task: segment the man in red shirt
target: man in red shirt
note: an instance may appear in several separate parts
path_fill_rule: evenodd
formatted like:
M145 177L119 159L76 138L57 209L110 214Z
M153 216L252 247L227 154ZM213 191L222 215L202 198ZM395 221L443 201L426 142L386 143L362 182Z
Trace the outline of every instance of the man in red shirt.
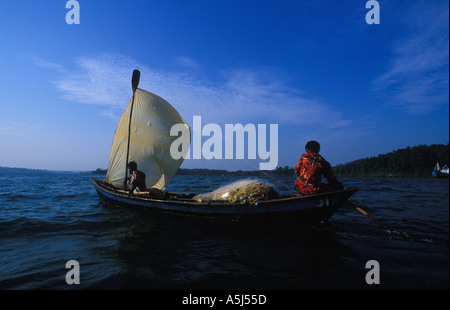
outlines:
M342 183L338 182L332 171L331 166L322 156L318 154L320 150L320 144L315 141L309 141L305 147L306 153L302 154L299 161L295 167L295 171L298 175L295 181L295 186L298 192L301 194L309 195L332 190L338 190L343 189ZM322 175L328 180L328 184L322 183L321 180Z

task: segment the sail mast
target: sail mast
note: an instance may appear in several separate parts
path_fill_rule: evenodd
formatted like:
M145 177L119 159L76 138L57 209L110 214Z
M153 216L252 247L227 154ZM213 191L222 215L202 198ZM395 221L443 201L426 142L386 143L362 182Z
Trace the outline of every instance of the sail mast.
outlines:
M140 79L140 71L135 69L133 72L132 79L132 87L133 93L129 119L128 134L127 149L125 167L124 189L126 189L126 184L128 177L128 167L129 155L130 141L131 127L132 115L134 103L135 93L139 83Z

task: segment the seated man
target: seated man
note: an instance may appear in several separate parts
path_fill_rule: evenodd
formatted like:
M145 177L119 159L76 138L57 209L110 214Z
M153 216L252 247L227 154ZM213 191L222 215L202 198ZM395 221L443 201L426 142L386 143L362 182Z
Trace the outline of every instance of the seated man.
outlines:
M133 161L128 164L129 173L131 174L130 181L131 191L130 189L129 193L132 194L136 188L138 191L143 192L147 191L146 183L145 181L146 177L145 173L142 172L137 169L137 163Z
M295 186L298 192L305 195L318 193L333 190L339 190L343 189L342 183L338 182L332 171L331 166L322 156L318 154L320 150L320 144L315 141L309 141L305 147L306 153L302 154L299 161L295 167L295 172L299 174L295 181ZM321 183L322 174L328 180L328 184Z

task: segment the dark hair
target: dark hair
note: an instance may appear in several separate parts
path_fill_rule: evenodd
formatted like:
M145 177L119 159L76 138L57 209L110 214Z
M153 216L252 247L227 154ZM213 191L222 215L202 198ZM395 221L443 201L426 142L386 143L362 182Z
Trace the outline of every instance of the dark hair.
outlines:
M320 144L316 141L309 141L305 146L305 150L309 150L313 152L314 153L319 153L320 149Z
M128 163L128 168L132 168L130 169L135 170L137 169L137 163L134 161L130 161L132 162Z

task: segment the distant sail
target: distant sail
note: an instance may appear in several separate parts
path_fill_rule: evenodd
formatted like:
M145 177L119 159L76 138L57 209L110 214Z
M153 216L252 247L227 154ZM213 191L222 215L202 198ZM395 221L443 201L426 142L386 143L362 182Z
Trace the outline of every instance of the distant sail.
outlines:
M177 139L177 136L170 136L170 131L173 125L180 124L185 127L185 132L190 134L190 128L174 107L161 97L144 90L137 88L135 94L131 125L129 156L129 162L134 161L138 164L138 170L143 171L146 175L146 186L160 189L164 189L176 173L183 161L183 157L179 159L173 159L170 153L170 147L173 141ZM115 133L110 154L107 173L105 181L119 188L123 188L123 182L126 176L126 160L130 112L132 101L131 98L121 117Z

